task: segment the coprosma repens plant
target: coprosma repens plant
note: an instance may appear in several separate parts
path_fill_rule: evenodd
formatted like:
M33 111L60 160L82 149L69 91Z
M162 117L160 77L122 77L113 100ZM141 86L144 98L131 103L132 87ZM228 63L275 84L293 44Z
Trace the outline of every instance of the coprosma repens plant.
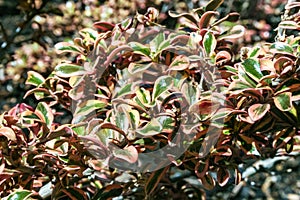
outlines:
M0 168L0 193L2 198L11 199L37 198L66 199L108 199L115 197L134 199L148 198L181 199L197 199L205 197L205 190L212 190L217 184L222 187L228 184L238 184L243 178L238 166L244 162L288 154L299 150L299 102L300 98L299 61L299 21L299 2L287 3L282 21L278 27L278 37L274 43L253 47L244 47L237 56L233 48L243 35L245 29L237 24L239 13L231 13L221 19L216 10L223 0L212 0L204 7L197 9L192 13L179 13L169 12L170 17L185 18L176 30L168 30L156 23L158 11L150 7L145 15L139 14L118 24L100 22L94 23L94 29L84 29L79 32L81 38L75 38L73 43L60 43L56 45L58 53L69 53L70 60L61 62L49 77L45 78L36 72L29 71L27 83L34 86L26 95L34 95L39 102L36 109L22 103L0 116L1 163ZM59 120L67 115L57 111L58 107L72 112L72 122L62 125ZM294 34L288 36L289 31Z

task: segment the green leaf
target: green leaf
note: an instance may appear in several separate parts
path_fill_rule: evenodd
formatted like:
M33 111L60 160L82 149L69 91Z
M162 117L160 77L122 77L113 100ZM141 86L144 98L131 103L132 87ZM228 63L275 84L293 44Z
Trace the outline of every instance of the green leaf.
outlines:
M150 91L143 88L139 88L136 92L137 97L141 103L145 106L149 105L151 101L151 98Z
M120 88L119 91L117 93L116 97L121 97L125 95L130 94L132 92L132 88L130 87L132 87L132 83L128 84L124 85L126 86L122 86L121 90Z
M131 110L130 109L129 114L131 121L131 127L132 129L136 129L138 126L140 122L140 115L138 111L136 110Z
M98 109L104 108L107 104L106 103L101 101L102 100L88 100L84 102L79 105L76 109L74 114L77 115L86 115Z
M212 33L211 32L208 32L204 35L203 44L207 57L208 56L209 58L214 51L216 47L217 43L216 39Z
M250 59L251 58L255 58L259 55L260 47L255 47L252 49L251 50L249 54Z
M213 11L217 9L224 1L225 0L212 0L206 5L205 10L208 11Z
M151 58L154 59L165 49L170 46L170 40L165 38L165 34L162 32L160 32L150 43L151 54Z
M292 104L291 99L292 93L290 92L284 92L279 94L274 97L274 102L277 108L282 111L288 111L292 108Z
M92 40L96 40L96 39L98 36L98 32L96 30L89 28L85 28L81 30L80 29L79 33L83 38L88 39L86 38L91 38Z
M270 104L254 104L250 106L248 110L248 113L250 117L253 121L256 121L264 117L266 113L270 110Z
M145 186L145 193L148 195L152 193L157 187L157 186L162 178L166 173L169 168L167 167L159 169L156 171L152 172L152 173L148 179Z
M151 51L149 47L137 42L131 42L127 44L133 49L134 53L144 55L150 57L150 53Z
M55 67L56 75L62 77L70 77L79 75L83 75L86 74L86 71L85 71L83 66L79 66L74 64L65 63L61 63L63 64L60 64Z
M138 159L138 153L135 147L133 146L129 146L127 147L126 147L122 149L119 148L114 150L113 153L113 155L117 158L124 160L130 163L135 163Z
M183 70L188 69L190 64L189 59L189 58L184 55L178 55L172 62L169 66L169 69L167 70Z
M286 53L293 54L293 48L289 45L283 42L277 42L273 43L270 47L270 51L276 53L280 52L281 53Z
M42 84L42 82L43 84L45 80L43 76L38 73L33 71L29 71L27 74L28 78L27 76L26 84L35 85L33 86L38 86Z
M251 78L257 82L259 82L259 81L263 76L263 75L261 71L259 61L256 60L256 59L248 58L250 59L247 59L242 63L242 67L243 65L245 71Z
M78 135L82 136L86 134L86 130L85 126L76 126L78 127L73 127L72 130Z
M279 23L278 27L284 29L292 29L290 30L294 29L298 29L299 31L300 26L296 23L298 22L292 21L283 21Z
M254 82L253 79L251 79L242 67L239 67L238 70L238 76L240 80L250 85L252 87L250 88L255 88L257 84L257 83Z
M189 104L189 105L193 105L197 101L199 93L199 89L191 84L192 83L187 83L185 82L182 86L181 90L182 92L185 96Z
M47 125L48 128L50 128L52 123L54 119L54 116L52 111L48 104L47 104L44 102L39 102L36 108L35 113L41 120L43 122Z
M76 46L73 44L71 44L67 42L59 42L61 43L57 43L55 46L56 51L58 54L65 53L81 53L79 54L83 53L80 48Z
M236 39L242 37L245 33L245 27L244 27L241 25L235 25L235 26L230 29L230 30L223 33L218 37L218 40L227 39Z
M145 126L141 128L136 130L137 132L138 133L144 136L151 136L159 134L162 130L163 128L161 124L159 123L158 119L154 118L152 118L150 122L148 122Z
M159 122L162 126L163 129L172 130L174 129L174 119L170 117L165 116L161 116L157 118Z
M34 194L33 192L26 190L20 190L16 191L12 193L4 199L7 200L25 200L29 198L30 196Z
M160 77L155 81L154 86L152 98L153 103L162 93L163 93L167 91L168 89L172 87L172 83L173 81L172 77L168 76L162 76Z
M253 90L252 86L247 83L246 83L242 81L236 81L232 82L229 86L228 91L230 91L230 93L234 94L238 94L243 92L244 91L249 89Z
M150 62L152 63L130 63L128 67L128 71L131 75L132 74L138 73L144 71L150 67L152 67L150 66L154 63Z
M126 113L125 114L123 109L123 112L117 112L115 117L116 123L117 126L124 131L127 132L129 124L129 122L127 118Z

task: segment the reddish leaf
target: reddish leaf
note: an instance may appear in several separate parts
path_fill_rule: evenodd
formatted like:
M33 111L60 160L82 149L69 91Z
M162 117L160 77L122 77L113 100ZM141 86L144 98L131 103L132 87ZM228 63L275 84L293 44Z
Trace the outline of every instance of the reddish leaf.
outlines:
M227 51L221 51L217 53L215 58L216 60L216 64L219 64L227 62L231 60L231 54Z
M266 59L262 58L264 59L259 59L259 63L260 65L261 71L269 71L275 73L276 73L276 72L273 61L269 59Z
M205 188L206 189L210 190L214 189L215 185L215 181L210 174L207 174L201 178L200 179L201 182Z
M107 22L97 22L92 25L100 32L104 32L111 31L115 26L114 24Z
M200 29L207 28L209 25L210 21L212 18L213 17L219 14L217 13L219 12L210 11L205 12L203 15L202 15L198 25Z
M196 164L195 168L195 172L198 178L203 178L207 172L209 168L209 161L208 159L204 161L200 161Z
M65 193L71 200L79 200L77 199L87 200L88 198L86 194L82 189L71 186L72 187L68 187L68 189L61 189L63 190L61 192Z
M277 73L281 73L285 67L289 65L293 65L293 63L294 63L292 59L288 57L280 57L275 61L274 66L274 67L277 72Z
M236 185L240 183L242 179L242 177L241 173L238 169L237 167L235 170L235 183Z
M220 186L222 187L226 185L230 177L229 171L228 170L221 167L219 169L218 167L217 174L217 179Z
M162 178L166 173L168 171L169 167L165 167L153 172L152 173L148 179L145 186L145 193L148 195L152 193L157 187L159 183Z

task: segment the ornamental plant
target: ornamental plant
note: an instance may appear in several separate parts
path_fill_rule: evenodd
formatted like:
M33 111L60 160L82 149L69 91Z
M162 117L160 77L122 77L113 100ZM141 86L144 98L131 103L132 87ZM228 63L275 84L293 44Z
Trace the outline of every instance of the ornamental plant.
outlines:
M72 59L64 61L57 65L48 78L33 71L28 72L27 84L34 86L25 96L33 95L39 101L36 108L21 103L0 117L1 155L0 194L2 198L65 199L110 199L114 197L139 199L143 198L150 199L167 198L194 199L205 198L205 192L218 186L223 187L230 184L237 184L243 179L240 166L250 161L299 152L299 38L296 34L299 29L299 2L288 2L285 7L286 10L277 29L278 35L273 43L252 47L243 47L237 55L234 46L244 34L245 28L238 24L239 14L234 12L220 18L217 8L222 4L223 0L212 0L206 6L196 9L191 13L168 12L171 17L183 19L177 30L169 30L157 23L158 11L150 7L145 14L139 14L118 24L113 24L106 22L96 22L93 29L87 28L79 31L80 37L74 39L73 43L62 42L56 45L57 53L71 55Z

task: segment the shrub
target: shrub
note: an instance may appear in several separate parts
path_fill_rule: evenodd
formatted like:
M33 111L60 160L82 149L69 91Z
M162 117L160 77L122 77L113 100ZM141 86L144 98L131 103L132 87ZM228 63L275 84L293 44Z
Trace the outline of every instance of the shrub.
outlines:
M295 2L286 4L286 12L278 27L278 36L275 42L263 46L247 47L242 48L239 55L235 55L233 49L239 38L243 36L245 29L236 23L239 17L238 13L231 13L220 19L216 10L223 1L212 0L204 7L197 9L192 13L182 13L168 12L171 17L182 17L187 19L177 31L168 30L157 23L158 10L150 7L145 15L139 14L118 24L100 22L94 23L94 29L85 28L79 32L81 38L75 38L73 44L64 42L56 44L58 53L72 53L77 59L61 62L47 78L33 71L28 72L27 84L35 86L25 96L34 95L39 102L35 109L25 104L18 105L6 113L2 114L0 119L1 147L1 197L30 196L34 198L107 199L119 196L126 198L200 198L205 195L205 189L212 190L217 184L222 187L228 184L239 183L242 177L239 165L248 161L283 155L299 150L299 37L292 35L288 36L286 30L299 30L297 10L300 4ZM65 113L56 112L62 108L73 114L71 122L62 123L61 119L69 116Z

